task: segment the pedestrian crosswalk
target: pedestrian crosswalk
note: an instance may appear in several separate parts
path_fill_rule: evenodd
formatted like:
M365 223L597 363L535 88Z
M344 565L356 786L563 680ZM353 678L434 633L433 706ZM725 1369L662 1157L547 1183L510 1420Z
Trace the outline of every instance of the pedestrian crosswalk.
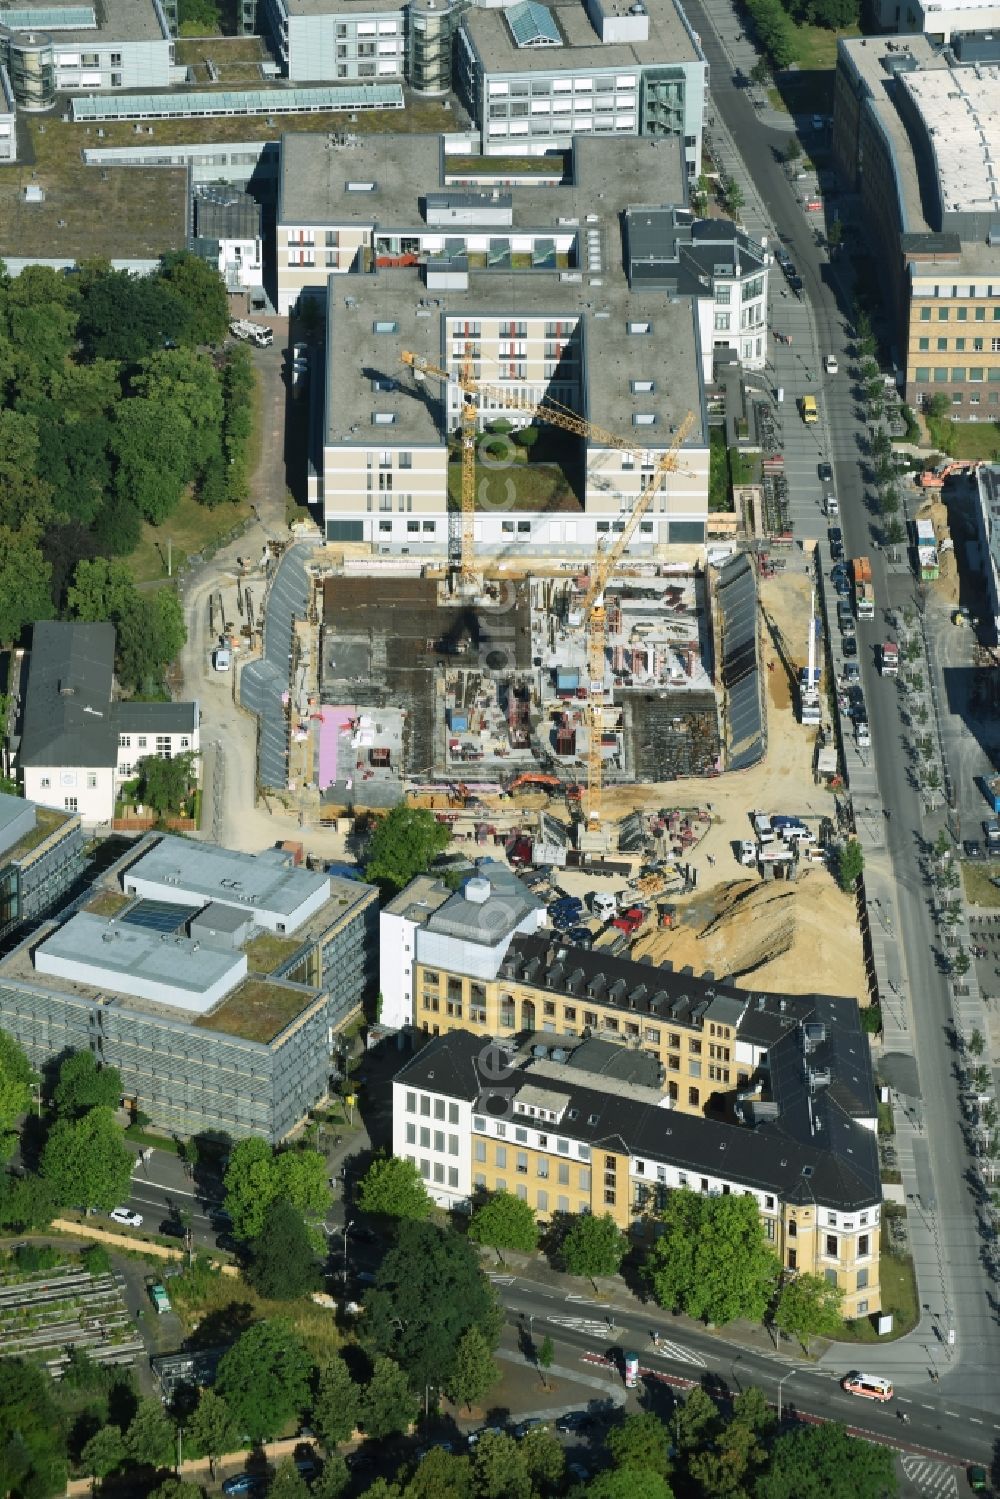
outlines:
M688 1363L703 1368L707 1368L707 1360L700 1354L693 1350L661 1337L649 1356L663 1359L674 1362ZM654 1369L650 1372L660 1372Z
M956 1499L960 1492L957 1468L948 1464L914 1454L902 1454L901 1464L905 1481L902 1494L921 1499Z

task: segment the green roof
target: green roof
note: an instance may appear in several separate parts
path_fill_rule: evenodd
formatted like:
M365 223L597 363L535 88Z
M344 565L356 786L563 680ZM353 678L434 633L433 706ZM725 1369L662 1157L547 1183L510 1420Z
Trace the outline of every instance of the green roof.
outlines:
M562 46L562 37L550 10L536 0L522 0L506 10L506 15L515 44L520 47Z

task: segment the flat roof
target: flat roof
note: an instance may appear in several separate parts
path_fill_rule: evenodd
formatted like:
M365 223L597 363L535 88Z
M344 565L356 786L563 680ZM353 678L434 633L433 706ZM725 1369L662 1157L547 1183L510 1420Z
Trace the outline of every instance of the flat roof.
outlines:
M445 904L453 895L443 881L425 873L416 877L391 901L383 908L386 914L397 916L422 924L435 911Z
M191 118L341 112L363 109L403 109L404 103L403 88L398 84L349 85L243 90L205 90L201 92L169 92L76 96L70 101L74 121L110 121L122 119Z
M991 173L1000 158L1000 66L979 65L950 68L947 73L939 69L902 74L901 84L918 110L930 137L944 212L1000 213L1000 183Z
M323 996L302 986L271 979L249 976L211 1011L194 1019L194 1026L203 1029L218 1031L257 1043L267 1044L304 1012L323 1000Z
M51 0L36 6L29 0L21 0L10 11L11 18L0 8L0 24L25 29L51 30L53 43L57 45L76 42L114 41L133 42L170 39L161 26L152 0L101 0L94 6L71 5L63 7Z
M506 8L475 6L464 12L461 22L487 74L569 72L701 61L701 54L674 0L645 0L650 25L647 40L603 44L580 0L554 0L546 6L562 38L562 46L519 47L511 32Z
M244 955L202 943L182 935L155 932L147 928L100 917L81 911L45 939L36 950L36 968L39 974L47 973L38 960L55 959L79 967L82 981L86 984L88 971L98 969L120 975L122 993L131 994L130 981L150 982L197 997L232 974L234 985L242 975Z
M202 897L206 903L217 901L230 905L246 906L248 916L262 909L290 916L321 888L330 891L329 876L210 844L191 841L167 834L159 837L158 841L122 872L125 878L132 877L162 887L164 898L185 899L188 892Z
M348 16L355 18L363 18L368 14L398 14L401 19L406 15L406 5L397 0L351 0L350 5L339 0L283 0L290 17L328 17L331 21Z
M632 294L620 270L570 284L547 272L470 272L468 288L427 294L417 271L395 270L359 277L331 277L326 423L327 444L442 446L445 432L443 391L437 379L415 382L403 363L404 349L439 367L446 365L446 320L533 317L562 321L583 319L586 339L584 416L610 432L628 439L636 436L633 414L653 414L656 422L641 433L652 449L665 449L688 410L696 417L687 444L704 445L696 308L689 298L671 303L666 295ZM652 392L635 393L631 383L639 376L655 381ZM394 381L394 388L372 390L375 379ZM664 369L663 350L670 348L669 374ZM381 425L375 413L391 415L394 421ZM649 329L649 333L630 332L630 325Z
M427 224L425 200L443 194L457 197L463 188L447 184L446 178L460 173L456 157L444 156L439 135L408 136L405 151L399 149L398 138L386 133L364 133L339 142L321 133L288 132L282 136L278 223L292 225L375 224L379 233L411 229L460 237L467 232L482 232L484 225ZM576 226L556 223L560 219L578 219L583 230L602 220L610 225L629 203L683 202L687 186L678 145L637 136L618 139L576 138L572 154L572 181L553 186L531 185L502 186L501 197L515 229L564 232ZM467 189L481 206L492 188L486 185ZM502 222L498 208L496 232L501 234L512 226Z

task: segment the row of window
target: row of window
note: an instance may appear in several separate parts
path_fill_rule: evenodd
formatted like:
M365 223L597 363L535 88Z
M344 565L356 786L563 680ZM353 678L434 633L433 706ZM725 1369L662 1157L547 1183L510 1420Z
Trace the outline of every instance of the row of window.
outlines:
M173 735L155 735L155 755L160 756L171 756ZM132 735L121 733L119 737L119 748L132 748ZM136 735L136 750L147 750L149 736L145 735ZM179 741L180 749L185 750L190 747L190 741L188 736L182 736Z
M418 1144L423 1149L432 1149L438 1154L447 1154L456 1158L459 1154L459 1139L457 1135L437 1130L432 1131L429 1127L422 1126L418 1128L415 1124L407 1121L405 1125L405 1139L407 1144Z
M548 1213L550 1209L548 1190L539 1188L535 1194L535 1208L538 1213ZM556 1195L555 1211L568 1214L571 1210L570 1199L565 1195ZM515 1194L523 1201L528 1201L528 1187L522 1183L517 1183L514 1188ZM487 1186L486 1176L482 1173L474 1174L473 1183L476 1188L485 1190ZM495 1190L506 1191L508 1186L502 1178L495 1181Z
M932 295L936 298L949 297L956 299L960 297L966 297L973 299L978 297L989 298L1000 294L1000 287L989 284L978 286L974 284L935 284L932 292L929 288L921 286L913 295L923 297Z
M985 379L992 383L1000 383L1000 367L985 369L981 367L966 367L942 367L938 368L920 367L915 368L915 378L918 383L981 383Z
M985 339L981 337L974 337L971 341L970 352L985 352ZM963 337L956 337L951 343L955 352L965 352L968 340ZM935 340L935 349L939 352L947 352L949 348L949 339L945 337L940 337ZM918 349L928 353L930 349L930 338L921 336L918 340ZM990 353L1000 353L1000 337L992 336L990 340Z
M442 1162L429 1162L425 1157L418 1160L408 1155L406 1159L417 1167L423 1180L430 1181L442 1186L446 1185L453 1190L459 1190L459 1173L457 1168L452 1167L446 1168Z
M962 322L970 320L981 322L987 320L987 309L981 306L971 309L973 317L969 318L970 308L961 306L954 309L956 320ZM938 307L936 311L936 321L949 321L952 311L951 307ZM932 309L928 307L919 307L919 320L924 321L930 321L932 317ZM1000 321L1000 304L992 308L992 321Z
M519 1175L529 1175L529 1160L528 1153L524 1151L515 1151L511 1163ZM551 1162L545 1155L536 1157L535 1166L535 1174L539 1179L546 1180L550 1177ZM495 1167L502 1170L508 1167L508 1151L505 1145L495 1144L493 1151ZM477 1138L474 1142L474 1161L485 1165L488 1161L487 1142ZM589 1193L591 1185L591 1171L589 1167L577 1167L579 1190ZM565 1163L556 1162L559 1185L570 1185L569 1166Z
M418 1102L418 1095L413 1091L407 1091L405 1097L405 1112L415 1114L442 1122L446 1119L449 1124L455 1125L459 1124L459 1105L454 1102L445 1103L445 1099L437 1098L432 1099L428 1096L421 1094Z

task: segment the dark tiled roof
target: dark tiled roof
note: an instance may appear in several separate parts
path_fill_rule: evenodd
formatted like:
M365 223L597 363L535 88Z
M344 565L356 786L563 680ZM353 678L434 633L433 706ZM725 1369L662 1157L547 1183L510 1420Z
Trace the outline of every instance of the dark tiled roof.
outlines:
M110 623L46 622L34 625L25 699L24 718L19 758L22 766L109 767L117 762L117 731L112 718L112 688L116 630Z
M197 723L198 708L196 702L158 702L122 701L114 705L113 718L117 732L176 734L192 733Z

